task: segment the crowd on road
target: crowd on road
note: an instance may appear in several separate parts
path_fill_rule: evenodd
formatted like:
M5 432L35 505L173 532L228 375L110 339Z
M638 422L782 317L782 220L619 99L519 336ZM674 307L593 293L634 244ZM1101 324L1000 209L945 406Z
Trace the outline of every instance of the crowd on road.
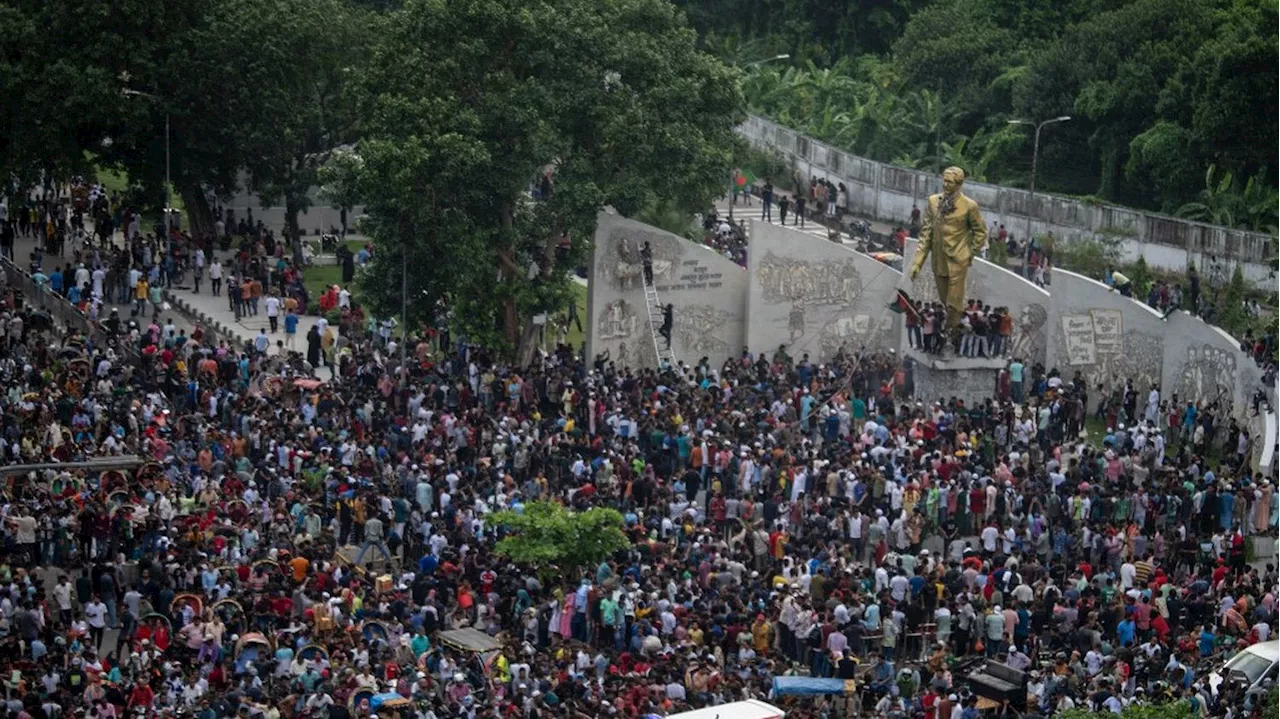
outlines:
M1073 706L1115 711L1131 703L1181 701L1197 716L1252 716L1265 702L1269 680L1216 682L1212 671L1239 648L1272 640L1278 612L1276 567L1249 563L1252 538L1277 531L1275 477L1261 476L1236 451L1241 429L1219 427L1231 409L1162 396L1158 387L1132 387L1145 403L1091 401L1083 382L1020 366L1018 388L971 407L947 397L915 397L910 366L891 353L843 354L822 365L777 353L649 370L578 357L564 345L520 368L447 332L412 337L405 368L393 336L352 327L334 347L272 355L155 326L79 337L33 323L20 293L6 288L0 342L0 464L65 464L6 476L0 579L0 672L10 717L524 717L647 717L746 698L770 698L773 677L799 674L857 679L861 710L883 716L972 719L983 707L964 677L985 656L1028 672L1029 712L1047 714ZM632 544L590 567L525 567L495 553L505 529L489 515L538 501L618 510ZM772 697L799 717L842 716L849 704ZM1100 403L1110 428L1103 437L1080 436L1082 414ZM498 647L479 649L446 638L468 628L493 637ZM334 370L323 382L312 375L331 359Z

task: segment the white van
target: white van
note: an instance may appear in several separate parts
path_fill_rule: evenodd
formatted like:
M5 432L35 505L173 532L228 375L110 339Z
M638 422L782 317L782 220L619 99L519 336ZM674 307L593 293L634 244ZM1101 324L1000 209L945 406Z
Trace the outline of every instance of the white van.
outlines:
M758 700L748 700L718 705L676 714L670 715L665 719L782 719L785 713L782 709Z

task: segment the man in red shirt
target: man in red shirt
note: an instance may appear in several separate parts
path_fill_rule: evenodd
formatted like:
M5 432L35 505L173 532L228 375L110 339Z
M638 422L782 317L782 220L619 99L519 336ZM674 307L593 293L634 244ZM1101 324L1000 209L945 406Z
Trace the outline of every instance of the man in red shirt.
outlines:
M129 697L128 704L128 708L141 707L150 707L154 702L155 697L151 686L146 682L139 681L135 686Z

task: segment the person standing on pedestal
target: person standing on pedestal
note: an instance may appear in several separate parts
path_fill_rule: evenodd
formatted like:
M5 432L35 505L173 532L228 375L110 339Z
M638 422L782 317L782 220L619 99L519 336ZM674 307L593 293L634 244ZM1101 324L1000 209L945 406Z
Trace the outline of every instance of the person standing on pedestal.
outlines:
M976 202L959 192L966 175L961 168L952 166L943 172L943 192L929 196L919 236L919 245L909 273L910 280L914 281L930 254L939 297L946 308L946 327L951 340L958 330L965 305L965 284L968 267L987 243L987 231Z

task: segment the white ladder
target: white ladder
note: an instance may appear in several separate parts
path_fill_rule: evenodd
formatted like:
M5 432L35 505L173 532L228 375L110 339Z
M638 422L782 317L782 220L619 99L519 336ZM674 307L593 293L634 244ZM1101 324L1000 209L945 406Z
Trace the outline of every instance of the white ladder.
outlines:
M675 357L670 347L664 348L665 340L659 335L659 329L663 323L663 308L655 287L651 282L645 280L644 285L645 301L655 354L658 360L659 369L666 367L675 368Z

